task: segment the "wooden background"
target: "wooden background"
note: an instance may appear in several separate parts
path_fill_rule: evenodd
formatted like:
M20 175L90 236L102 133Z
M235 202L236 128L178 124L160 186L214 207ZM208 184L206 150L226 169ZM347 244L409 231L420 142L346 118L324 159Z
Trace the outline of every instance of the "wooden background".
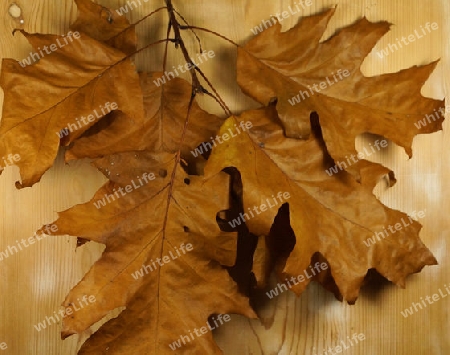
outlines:
M450 282L447 240L450 240L449 208L450 194L449 122L446 121L443 132L415 138L413 147L414 157L410 160L398 146L387 154L372 155L373 160L382 162L396 172L399 183L387 191L382 185L377 188L377 194L386 205L407 212L426 210L421 237L439 261L439 266L427 267L419 274L410 277L404 290L390 284L364 289L355 306L344 305L315 284L311 284L299 299L287 292L265 304L262 321L250 321L238 316L218 330L215 336L226 355L323 354L327 347L335 348L339 342L356 333L363 333L366 339L343 353L362 355L446 355L450 354L449 313L450 297L441 300L405 319L400 312L427 295L431 295ZM60 341L59 325L53 325L38 333L33 326L58 309L66 294L79 280L101 253L101 246L90 244L75 250L75 237L50 237L0 262L0 343L5 342L8 348L0 353L15 355L72 355L83 340L73 337ZM282 22L284 30L295 24L301 16L315 13L338 3L337 11L324 37L364 16L373 21L386 20L394 24L390 32L384 36L364 62L362 69L366 76L395 71L441 58L440 64L422 89L423 95L442 99L448 91L450 74L448 44L450 5L446 0L313 0L312 5ZM85 161L64 165L61 154L56 165L33 187L18 191L13 187L19 176L17 167L7 168L0 178L0 251L18 240L29 237L43 224L52 222L57 216L56 212L90 199L96 189L106 180ZM228 0L174 0L174 4L191 23L218 31L239 43L243 43L252 35L251 29L272 14L283 11L298 1ZM204 49L216 51L217 57L205 64L203 68L234 112L258 105L242 95L235 82L235 48L207 34L201 34ZM15 0L22 10L23 28L30 32L65 34L77 11L72 0ZM21 24L7 13L12 0L0 0L0 56L23 60L32 49L20 35L12 36L12 30ZM439 29L382 59L375 53L403 35L408 36L426 22L438 22ZM138 56L137 65L140 70L160 70L162 47ZM139 26L142 44L152 35L164 35L165 27L161 26L162 15ZM163 0L151 0L126 15L133 23L153 9L163 5ZM103 5L113 7L125 4L125 0L97 0ZM204 106L214 112L221 113L217 106L205 101ZM174 62L180 58L172 53L171 58ZM195 42L189 39L190 48L194 48Z

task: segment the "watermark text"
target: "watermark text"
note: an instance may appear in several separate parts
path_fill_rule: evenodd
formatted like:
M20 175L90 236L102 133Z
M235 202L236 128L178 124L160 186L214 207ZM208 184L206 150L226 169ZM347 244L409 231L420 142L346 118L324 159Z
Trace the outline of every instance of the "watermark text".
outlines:
M418 121L414 123L417 129L422 129L420 128L425 127L432 122L436 122L435 121L440 119L441 118L445 118L445 114L449 112L450 112L450 105L447 105L445 108L441 107L437 110L440 112L436 112L436 109L434 109L433 113L429 115L430 114L426 114L425 117Z
M450 295L450 290L448 285L444 285L444 293L441 288L438 289L438 293L435 293L431 296L427 295L424 301L424 297L420 297L420 303L412 302L411 307L407 308L400 312L403 317L406 318L409 316L411 316L420 310L421 310L434 303Z
M175 341L169 345L170 349L174 351L178 348L180 348L190 342L196 339L194 337L200 337L205 334L217 328L225 322L231 321L231 316L227 314L223 315L219 314L219 315L212 317L211 320L214 324L214 326L211 326L210 321L204 326L199 329L195 328L193 331L189 330L188 332L189 334L182 335Z
M117 190L113 188L113 194L105 194L103 198L98 200L94 202L94 206L98 209L104 207L109 203L114 202L115 200L120 198L145 185L144 184L143 179L147 183L150 181L155 180L155 174L151 173L144 173L140 178L138 175L137 179L140 181L138 186L133 179L130 184L123 187L119 187Z
M341 81L350 76L350 72L346 69L339 69L336 74L333 71L331 75L332 77L332 81L328 75L323 82L322 80L319 84L315 83L312 86L308 84L309 93L306 89L305 91L300 90L298 94L290 99L288 99L289 103L293 106L300 103L303 100L309 98L316 93L320 93L323 89L324 90L338 82Z
M265 200L266 203L263 203L259 206L254 206L252 209L248 207L248 215L246 212L240 213L238 218L233 219L233 220L228 222L232 228L234 228L242 223L245 223L245 221L255 217L252 210L259 215L260 214L270 208L278 206L279 203L283 204L283 198L286 200L290 198L289 192L278 192L277 197L272 196L273 203L275 204L271 204L272 200L268 199Z
M400 222L396 223L393 225L389 225L383 229L383 231L376 232L371 238L368 238L362 242L368 247L375 244L376 242L384 239L390 235L402 230L403 228L407 227L413 223L413 219L420 218L424 218L426 210L417 212L413 211L408 217L409 223L402 218L401 218Z
M315 267L309 266L309 273L307 269L301 274L296 277L292 276L290 279L286 279L287 287L285 283L278 283L276 287L265 294L271 299L292 288L292 286L303 282L311 278L321 272L328 269L328 264L324 262L320 263L316 262L314 266Z
M300 6L304 11L308 7L312 5L312 0L302 0L295 2L293 6L288 6L288 11L283 11L280 13L276 13L275 15L271 15L270 20L263 20L260 25L255 26L251 31L255 35L256 35L271 27L277 23L277 19L280 24L284 20L291 16L301 12Z
M191 70L207 61L209 57L211 59L215 57L215 51L211 50L207 52L206 51L201 54L197 56L197 63L193 58L191 60L193 64L189 63L185 63L184 65L178 65L178 67L173 66L173 71L165 71L163 75L156 80L153 81L156 86L159 87L174 78L180 76L179 70L182 73L186 73Z
M407 36L402 36L400 39L396 38L396 43L391 43L386 47L380 51L377 51L377 55L381 58L387 56L391 53L393 53L398 50L403 48L403 45L406 46L425 36L433 31L438 29L438 24L435 22L432 23L428 22L423 26L420 26L420 30L413 30L415 31Z
M5 167L14 165L17 162L21 160L21 156L18 154L14 154L10 153L6 158L5 156L1 158L0 172L2 172L3 171Z
M132 0L127 2L125 6L122 6L118 9L116 9L117 14L120 16L122 16L126 14L130 11L136 9L140 6L142 6L142 2L146 3L151 0Z
M235 123L235 128L233 131L230 127L228 130L228 133L224 133L219 136L217 134L215 138L211 137L211 142L204 142L196 148L190 153L195 157L196 157L210 150L218 144L222 144L223 142L227 141L231 138L235 137L242 132L252 128L252 122L248 121L241 121L238 127Z
M26 248L45 238L49 235L58 231L58 226L54 225L45 225L43 228L46 234L39 235L35 233L35 235L26 239L21 239L20 242L16 240L16 245L9 245L4 251L0 251L0 261L1 261L13 255L18 253L18 252L23 250L23 248Z
M340 343L342 345L338 345L333 348L329 346L328 346L326 350L320 354L316 354L319 355L335 355L341 353L346 350L350 349L352 346L356 345L364 340L365 340L365 334L361 333L360 334L354 333L351 338L348 335L346 340L341 340Z
M63 35L60 42L60 38L56 38L56 43L50 44L49 46L45 45L42 49L39 46L37 52L30 52L30 55L22 61L19 61L20 66L24 68L25 67L34 64L47 55L49 55L58 50L73 42L74 38L78 40L80 37L80 33L77 31L73 32L69 31L66 36Z
M81 128L88 125L90 123L94 122L96 118L99 119L106 115L112 111L118 109L118 106L116 102L107 102L103 105L99 106L99 113L96 108L87 117L83 116L75 118L75 122L69 124L63 129L59 132L56 132L60 139Z
M56 324L66 317L72 315L73 313L82 309L86 306L88 306L96 301L95 295L89 295L91 296L84 295L81 300L77 298L79 308L77 308L77 304L73 303L68 307L54 312L53 316L46 316L44 321L40 322L33 327L39 332L42 330L47 328L47 325L50 326L53 324Z
M141 266L143 267L132 274L132 277L137 280L150 272L154 271L158 268L158 264L161 267L170 262L187 253L188 252L193 250L193 245L188 242L185 246L183 242L179 248L175 247L175 256L170 250L168 255L166 255L161 258L156 258L156 262L152 259L149 264Z
M350 158L346 155L346 162L338 162L332 167L324 171L330 176L336 174L341 170L346 169L353 164L357 163L359 160L364 159L369 156L378 151L382 148L387 148L388 144L387 140L376 140L373 147L371 142L369 144L370 150L366 147L364 147L363 152L359 152L357 155L351 154ZM374 149L377 148L377 150Z

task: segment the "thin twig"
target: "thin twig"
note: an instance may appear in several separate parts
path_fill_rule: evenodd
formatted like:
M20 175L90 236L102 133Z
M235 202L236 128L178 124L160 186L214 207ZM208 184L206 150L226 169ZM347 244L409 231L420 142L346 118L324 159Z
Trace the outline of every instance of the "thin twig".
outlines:
M195 69L196 69L212 90L214 93L214 95L208 92L209 96L213 97L220 105L224 110L227 116L231 116L232 114L231 110L228 107L224 101L220 96L215 88L200 68L196 67Z
M191 28L191 31L194 35L197 40L197 41L199 45L199 49L200 53L203 53L203 50L200 38L198 36L195 31ZM175 9L174 10L175 12L182 20L187 26L191 26L190 25L184 17Z
M183 30L190 29L195 29L213 34L214 35L223 39L237 47L241 47L241 46L232 40L222 35L217 32L210 30L206 28L195 26L182 26L179 28Z
M189 29L192 31L199 42L201 52L203 52L200 40L197 35L193 30L194 26L190 26L184 18L172 5L172 0L165 0L165 1L169 15L169 22L168 37L172 28L174 30L175 42L175 46L176 48L180 47L186 61L191 67L189 70L192 80L192 85L194 96L199 93L206 94L214 99L224 111L227 116L231 116L232 112L231 111L206 76L192 60L181 35L181 29ZM198 72L212 90L214 94L211 93L202 86L197 75ZM177 15L188 25L186 26L181 25L178 21L176 15ZM209 31L205 29L198 27L198 29ZM165 52L165 57L168 55ZM213 33L215 32L211 31L209 32ZM226 39L226 37L220 36L222 37ZM233 43L231 40L227 40Z
M226 105L226 104L219 100L218 96L214 95L205 89L204 95L205 94L210 97L212 98L217 102L224 111L227 116L228 117L232 115L231 111L229 109Z
M167 42L173 42L177 41L174 39L168 38L166 39L159 40L155 42L154 42L143 47L128 55L121 60L122 61L141 52L142 51L149 48L151 46L162 43Z

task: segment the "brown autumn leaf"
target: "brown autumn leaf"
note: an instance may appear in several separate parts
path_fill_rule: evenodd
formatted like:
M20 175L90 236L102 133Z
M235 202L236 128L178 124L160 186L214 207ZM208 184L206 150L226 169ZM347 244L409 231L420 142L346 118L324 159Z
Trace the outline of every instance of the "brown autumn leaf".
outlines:
M79 138L66 153L66 161L84 158L96 158L120 152L138 150L162 151L172 153L180 149L184 159L193 158L192 152L199 144L208 139L217 132L223 122L219 117L208 113L201 109L195 100L192 105L189 124L184 141L180 143L180 133L183 128L192 91L191 84L181 78L175 78L162 85L154 84L163 73L155 72L153 73L140 73L140 81L143 95L145 114L143 124L136 124L128 118L126 114L119 111L112 112L109 118L111 122L108 126L96 133Z
M331 176L324 171L334 164L317 132L311 134L307 140L286 138L275 107L245 112L241 116L228 118L219 132L219 137L234 131L235 136L214 148L205 168L205 175L212 178L225 167L237 167L242 177L244 213L239 220L230 221L230 225L246 222L251 233L261 236L268 235L280 207L284 202L289 204L290 222L296 237L296 243L284 266L283 278L303 276L304 280L291 288L299 295L312 278L305 277L305 269L311 277L312 271L308 268L314 255L319 252L330 265L332 275L344 299L351 303L356 300L361 285L368 270L373 268L390 281L403 287L406 276L419 271L426 265L436 264L436 260L418 237L421 226L418 222L409 220L407 214L387 208L372 193L373 186L359 184L349 172L341 171ZM400 230L368 247L363 242L378 232L403 221L408 223ZM252 122L252 128L238 134L237 130L245 122ZM261 275L262 264L259 260L257 273Z
M111 110L118 109L126 114L129 119L138 123L142 120L143 114L142 95L139 84L139 78L131 61L124 53L92 38L83 32L74 32L67 36L32 34L21 31L33 47L33 52L41 55L40 60L34 64L31 54L27 62L21 62L11 59L3 59L0 83L5 93L2 119L0 129L0 156L20 154L20 160L16 162L20 169L22 181L17 187L30 186L39 181L44 172L53 164L62 138L65 144L70 143ZM122 23L117 30L124 29Z
M442 129L444 103L440 101L422 97L420 93L421 88L437 64L435 63L403 70L399 72L372 77L365 77L360 70L361 64L377 42L389 29L390 24L386 22L371 23L365 17L352 25L344 28L325 42L319 42L335 9L331 9L320 14L304 18L295 26L286 32L282 32L279 22L253 38L242 48L238 48L237 81L244 92L265 106L276 97L278 113L288 137L307 139L310 133L309 117L312 112L317 112L327 149L336 162L348 162L352 154L356 157L355 139L358 135L366 132L381 135L402 146L411 158L412 152L411 146L414 136L420 133L430 133ZM345 168L359 179L361 170L368 169L375 165L362 158L355 163L350 164ZM426 114L434 114L440 117L424 127L413 125L423 119Z
M206 325L208 317L213 314L238 313L251 317L255 316L246 298L238 293L237 286L222 266L232 266L236 257L236 233L221 232L216 221L216 213L228 208L228 176L222 172L205 184L200 176L188 176L177 163L173 154L140 151L112 155L96 161L96 166L103 171L107 169L111 172L109 181L95 195L91 201L62 212L55 223L58 228L58 234L68 234L106 245L102 256L92 267L80 283L71 290L63 304L66 308L86 295L95 295L96 303L75 312L64 319L62 336L66 337L85 330L113 310L122 306L127 307L118 317L108 322L83 345L79 354L103 354L108 348L108 354L174 354L169 345L183 336ZM212 339L212 334L208 332L183 345L178 351L188 354L222 354ZM98 209L98 201L103 199L105 203ZM149 266L150 271L139 270L145 265ZM106 194L110 195L110 204L105 199ZM157 257L163 262L163 266L158 265Z
M372 24L363 19L322 45L318 42L333 11L307 19L289 32L282 34L278 25L258 36L239 52L239 81L244 90L264 104L277 97L277 109L288 135L296 138L286 138L274 107L244 113L239 122L252 121L254 128L218 145L208 165L208 180L187 174L185 162L195 147L213 135L221 121L193 104L185 137L181 138L187 114L192 87L183 79L174 79L160 87L151 83L163 73L141 74L139 79L125 55L135 52L136 40L133 26L110 10L87 0L76 0L80 13L71 29L81 31L83 41L52 58L45 58L30 68L11 67L1 76L10 98L21 99L31 94L39 96L38 109L29 105L18 114L10 102L0 132L0 152L10 152L17 138L27 156L20 164L24 186L32 185L53 162L56 146L49 136L70 124L70 118L92 111L105 98L119 102L119 110L111 112L103 122L89 130L98 120L70 134L63 144L75 143L65 158L104 157L94 164L110 179L95 195L91 201L62 212L56 223L59 232L106 245L102 256L67 297L63 305L74 312L63 321L63 337L82 332L117 308L125 307L118 317L109 321L83 345L79 354L173 354L222 354L209 333L193 336L193 330L205 326L209 316L218 313L239 313L251 318L255 315L224 268L236 262L236 234L221 231L216 221L217 213L230 208L228 201L229 177L220 171L229 166L237 167L242 175L245 212L270 200L276 205L246 221L252 233L262 236L268 235L281 203L287 203L297 242L289 256L279 261L283 267L281 277L302 275L312 261L327 261L334 281L325 272L314 278L323 284L328 283L349 302L354 302L367 270L374 268L394 283L403 285L406 276L437 262L418 237L420 226L416 221L408 225L392 238L387 238L368 248L362 243L375 232L406 218L405 214L386 208L371 193L376 181L390 170L363 160L347 170L363 176L362 186L346 171L329 176L324 171L335 161L354 151L354 138L363 131L382 134L409 150L414 135L419 132L411 125L423 115L441 106L441 101L421 98L419 91L435 64L375 78L364 78L358 68L370 49L387 29L386 23ZM292 108L286 107L292 94L324 80L333 71L344 68L352 73L347 82L342 81ZM255 257L255 272L261 280L267 273L274 240L260 240ZM325 139L309 127L309 116L314 110L319 114ZM49 43L57 37L24 34L35 47ZM236 129L239 121L232 116L222 127L220 136ZM95 304L75 310L79 299L95 295ZM292 288L299 294L312 278ZM420 132L440 129L440 120ZM193 249L179 255L189 242ZM159 268L154 262L169 257ZM182 336L191 337L184 345L180 342ZM52 94L42 97L42 87ZM148 274L143 271L144 264L151 269ZM19 78L19 88L11 84Z

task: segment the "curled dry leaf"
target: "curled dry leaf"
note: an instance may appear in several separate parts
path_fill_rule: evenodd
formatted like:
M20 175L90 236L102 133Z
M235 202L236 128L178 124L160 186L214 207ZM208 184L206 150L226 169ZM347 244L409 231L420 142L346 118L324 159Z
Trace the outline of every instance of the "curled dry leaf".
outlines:
M269 28L250 40L244 47L238 49L238 82L244 92L266 106L273 98L277 98L277 110L288 137L306 139L310 133L309 117L312 112L317 112L327 149L335 161L344 162L352 155L358 155L355 146L355 139L358 135L366 132L381 135L405 148L408 155L412 155L411 147L414 136L420 133L430 133L442 129L444 106L443 101L421 97L420 89L435 67L436 63L404 70L397 73L387 74L374 77L365 77L360 70L361 64L376 43L390 28L387 22L371 23L365 18L341 30L334 36L324 42L319 42L335 10L331 9L320 14L304 18L294 27L286 32L281 32L281 27L279 23ZM359 179L361 170L375 165L361 158L357 163L349 165L345 168ZM424 127L419 128L413 124L424 118L426 114L440 116Z
M325 172L333 163L317 133L311 134L307 140L286 138L274 107L246 112L239 117L230 117L223 125L218 135L223 135L235 130L244 122L251 122L253 127L218 146L213 151L205 168L205 176L212 177L227 167L237 167L242 177L244 211L247 215L242 215L251 232L261 236L268 235L281 203L289 203L290 222L296 237L296 243L286 262L283 276L296 277L305 273L314 255L319 252L330 265L332 275L344 299L351 303L356 300L361 285L368 270L373 268L389 280L403 287L405 277L420 270L426 265L436 264L435 258L419 239L420 224L408 218L406 214L387 208L372 193L373 186L360 185L351 175L343 170L331 177ZM393 226L405 220L407 225L393 235L367 247L364 241L389 226ZM300 295L311 279L306 279L291 288ZM258 262L259 276L262 265Z
M245 297L239 294L236 285L222 265L230 266L234 264L236 256L236 233L221 232L216 222L216 213L228 208L228 176L222 172L205 184L200 176L188 176L176 163L174 156L166 153L153 153L140 151L114 155L98 160L95 166L104 171L109 170L111 180L99 190L91 201L62 212L55 223L60 234L69 234L107 245L103 255L93 266L83 279L69 294L64 302L64 306L68 307L86 295L95 295L96 303L75 312L64 320L62 337L82 332L116 308L126 306L125 310L116 318L108 322L83 345L79 354L95 354L104 353L108 347L108 354L174 354L169 345L190 331L205 326L209 315L217 313L238 313L251 317L255 316ZM208 333L183 346L180 352L192 354L222 354L212 339L212 333ZM98 201L115 194L120 197L98 209ZM128 191L127 186L139 186L124 196L120 190ZM157 262L158 258L167 262L160 267ZM143 274L136 280L138 270ZM148 265L147 271L141 268Z
M66 154L66 160L85 158L85 157L94 158L125 151L140 150L163 151L173 153L181 149L182 155L184 159L193 158L191 151L204 141L208 139L217 132L223 122L219 117L208 113L201 109L198 104L194 101L191 108L191 116L185 139L181 142L180 140L192 91L192 87L185 79L175 78L162 85L156 85L155 82L163 73L156 72L154 73L141 73L140 80L143 95L145 114L143 124L136 124L128 118L126 114L119 111L112 112L109 118L111 122L108 126L97 133L78 139Z
M143 116L142 95L139 84L139 77L131 60L127 58L126 54L81 32L67 36L32 34L20 31L33 47L33 52L41 55L41 59L34 64L30 56L27 60L29 64L11 59L3 59L0 83L5 93L2 119L0 129L0 156L20 154L20 160L15 163L19 166L22 180L18 187L30 186L39 181L44 172L52 166L60 144L60 137L64 138L64 144L70 143L111 110L115 108L114 104L134 122L139 123ZM55 45L57 49L46 54L44 48L51 48ZM91 115L90 120L85 119Z

